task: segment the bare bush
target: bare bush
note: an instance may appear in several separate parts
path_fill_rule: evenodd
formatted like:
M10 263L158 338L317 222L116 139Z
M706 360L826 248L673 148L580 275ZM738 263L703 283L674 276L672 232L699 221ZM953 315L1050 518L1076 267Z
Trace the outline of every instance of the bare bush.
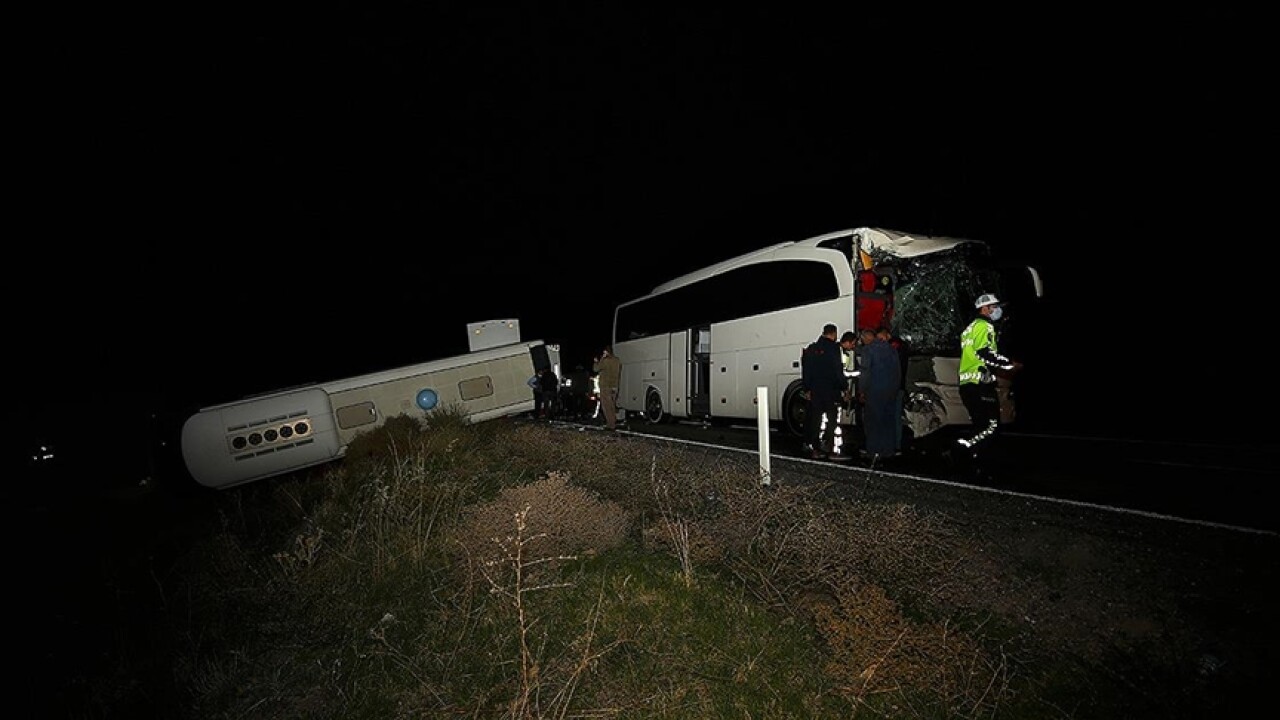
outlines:
M931 716L939 713L969 717L990 713L1007 693L1013 670L1004 653L991 654L974 636L972 631L962 632L947 621L937 622L908 618L879 585L852 584L827 601L809 602L814 622L831 652L826 671L840 682L843 692L862 704L874 696L893 693L922 706L914 715Z
M931 698L929 711L966 714L987 711L1006 693L1012 670L1002 654L992 654L981 642L946 619L930 619L939 609L929 602L939 586L947 585L951 570L964 561L946 519L905 505L880 505L856 502L833 503L816 487L777 487L765 489L743 484L726 489L723 511L707 532L725 545L725 564L770 605L802 612L814 622L832 657L826 670L857 703L891 692ZM904 602L914 609L904 613Z
M453 534L453 539L467 554L481 562L504 558L501 542L511 535L512 517L528 508L526 533L543 535L537 551L543 555L588 555L601 553L624 543L632 525L631 515L618 504L600 499L590 491L570 483L568 472L551 471L545 477L526 485L506 488L492 500L477 505L464 516Z
M672 507L669 484L656 476L656 456L650 469L650 480L659 510L658 523L665 541L680 564L682 578L687 588L693 585L693 571L691 555L689 522Z

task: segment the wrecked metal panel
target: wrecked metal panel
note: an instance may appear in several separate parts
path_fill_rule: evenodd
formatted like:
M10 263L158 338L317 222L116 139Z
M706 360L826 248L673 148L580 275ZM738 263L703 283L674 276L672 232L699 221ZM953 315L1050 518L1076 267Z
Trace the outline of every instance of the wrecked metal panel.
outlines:
M911 345L913 353L933 355L957 355L959 350L959 335L972 317L972 299L987 290L982 283L991 281L982 269L987 263L987 248L979 243L963 243L947 250L905 258L895 256L874 247L870 253L877 268L891 267L895 268L896 284L894 300L895 308L892 331Z

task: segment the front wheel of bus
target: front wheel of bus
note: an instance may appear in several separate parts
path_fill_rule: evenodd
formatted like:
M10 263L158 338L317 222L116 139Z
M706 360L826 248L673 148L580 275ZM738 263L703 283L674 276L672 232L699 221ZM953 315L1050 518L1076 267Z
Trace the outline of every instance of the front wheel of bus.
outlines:
M666 414L663 405L660 393L655 388L649 388L646 395L645 408L645 416L648 422L655 424L660 423L664 420Z
M796 437L803 437L808 406L808 401L803 391L803 387L800 382L796 380L787 388L783 395L782 416L787 431Z

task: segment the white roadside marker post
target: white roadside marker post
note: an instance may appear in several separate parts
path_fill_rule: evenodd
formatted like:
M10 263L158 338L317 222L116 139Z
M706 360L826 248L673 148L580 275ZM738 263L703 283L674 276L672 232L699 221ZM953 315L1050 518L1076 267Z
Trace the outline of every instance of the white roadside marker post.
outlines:
M761 485L766 486L771 485L769 418L768 388L764 386L758 386L756 399L757 407L758 434L760 481Z

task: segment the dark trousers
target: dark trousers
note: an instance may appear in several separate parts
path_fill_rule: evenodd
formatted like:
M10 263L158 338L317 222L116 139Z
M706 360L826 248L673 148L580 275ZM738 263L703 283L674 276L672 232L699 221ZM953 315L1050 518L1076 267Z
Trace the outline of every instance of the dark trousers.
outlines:
M972 427L971 432L962 438L962 444L972 448L989 439L995 432L999 425L1000 413L999 400L995 383L970 383L960 385L959 391L964 405L970 416Z
M554 415L555 409L555 404L557 395L556 391L551 391L539 390L535 392L535 415L550 417Z
M869 392L863 410L865 451L870 454L884 456L892 456L897 450L896 432L895 425L900 425L897 411L898 389L886 391Z
M805 422L805 441L810 450L829 453L833 451L835 432L838 421L838 406L835 397L820 397L810 392ZM824 426L824 417L826 421Z

